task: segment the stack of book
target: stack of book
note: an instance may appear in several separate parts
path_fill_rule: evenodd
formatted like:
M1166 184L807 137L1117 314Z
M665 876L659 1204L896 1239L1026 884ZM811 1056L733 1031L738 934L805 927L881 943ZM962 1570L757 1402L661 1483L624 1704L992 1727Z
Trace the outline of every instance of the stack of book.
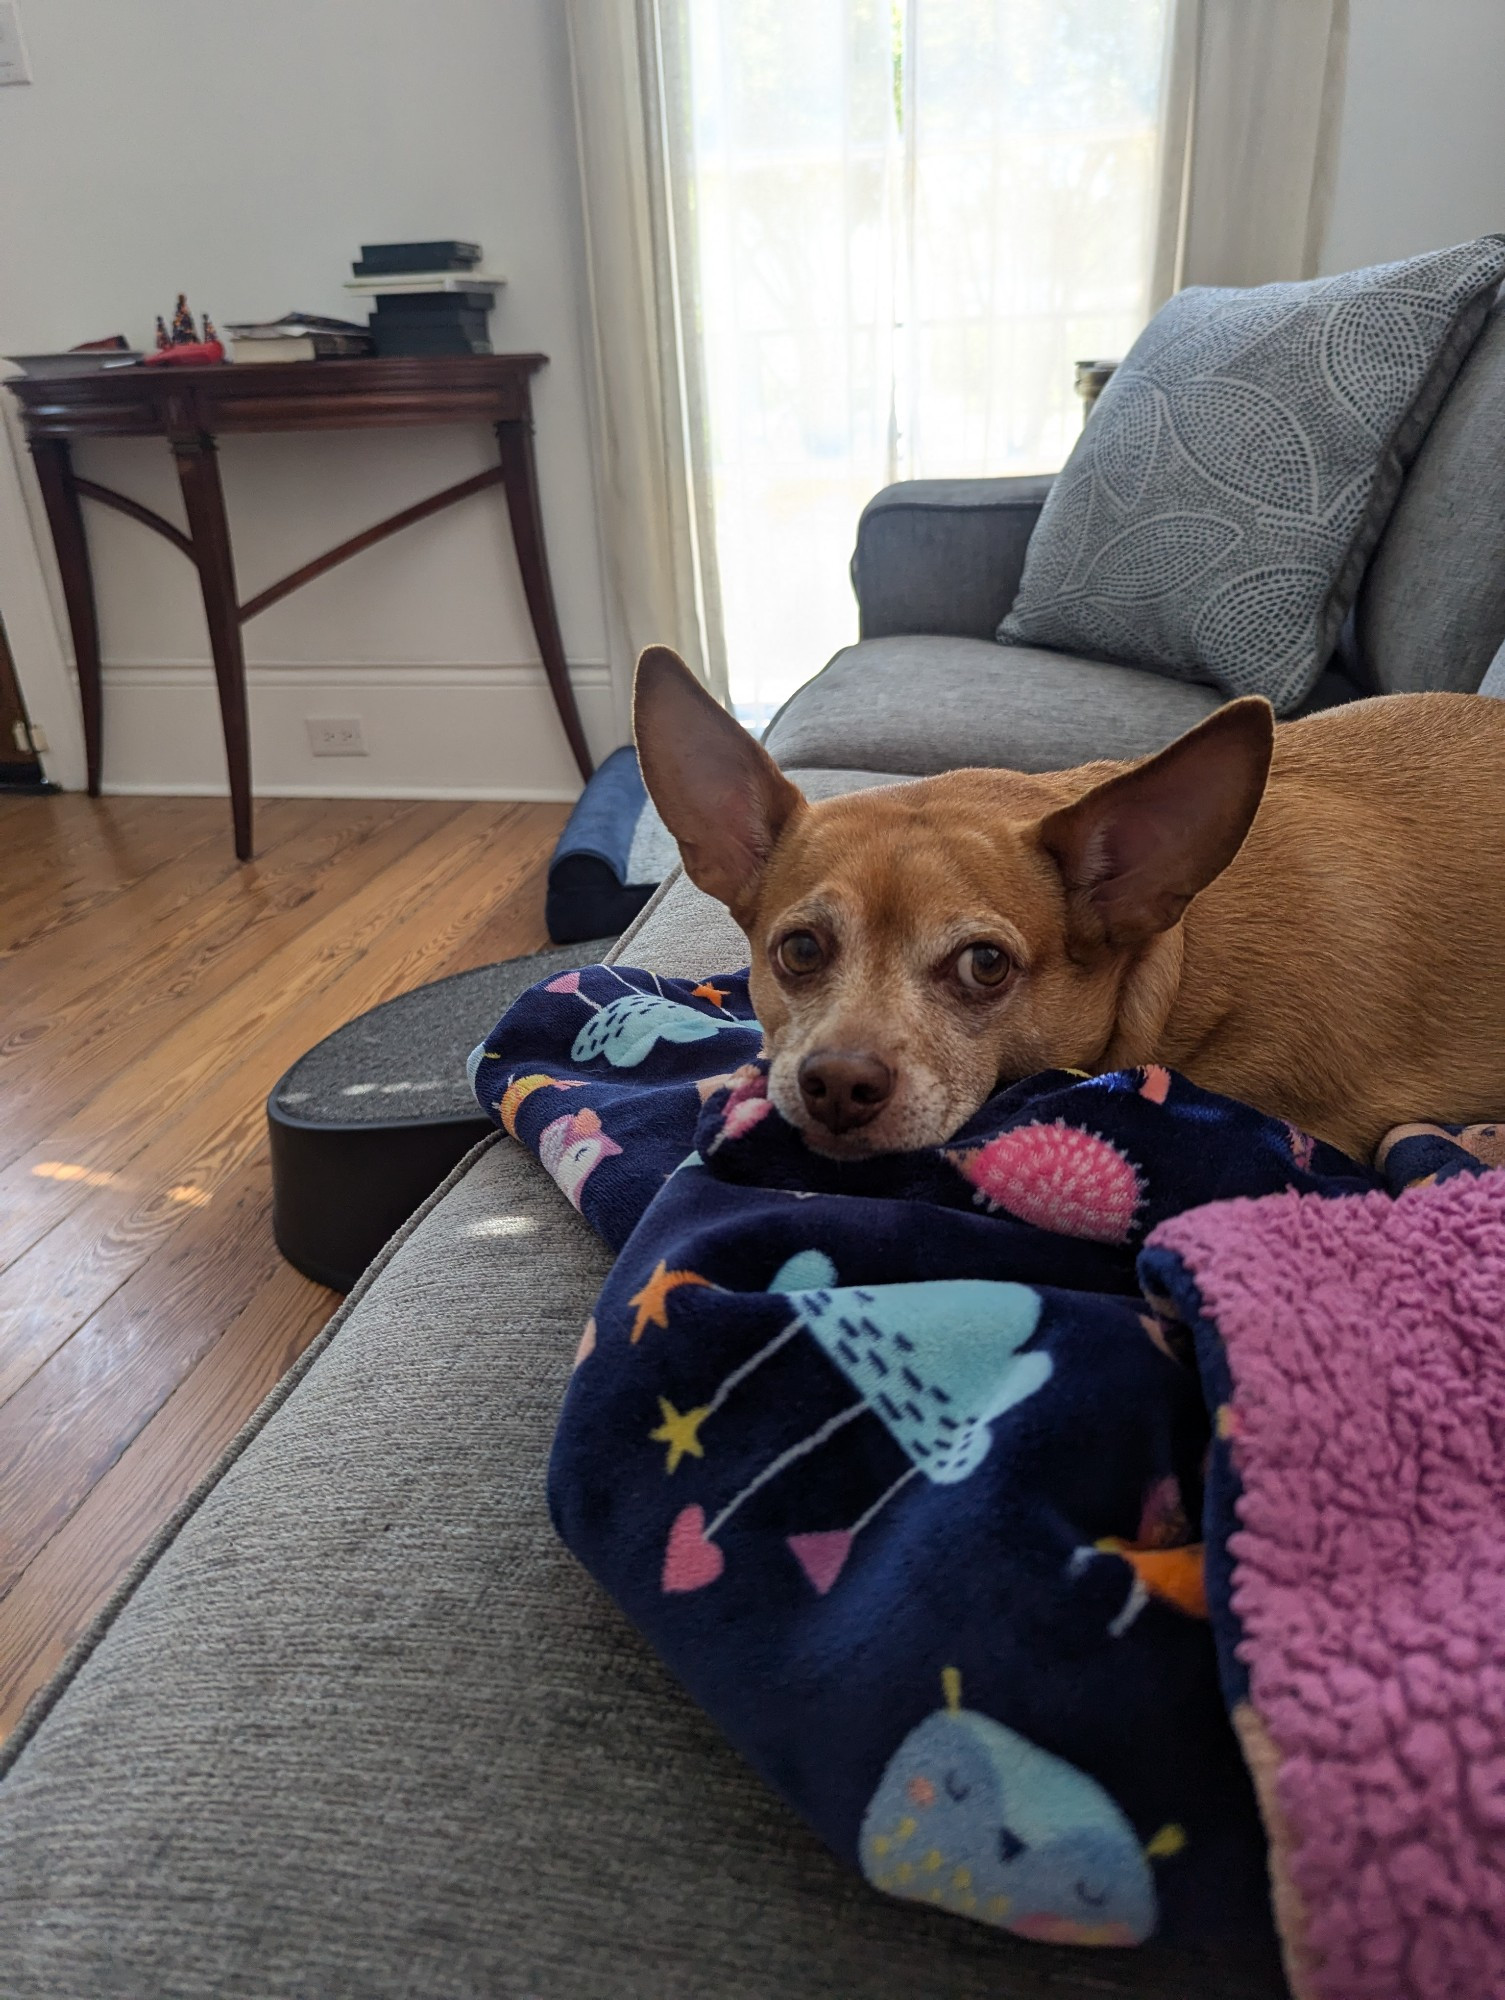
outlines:
M480 272L481 246L448 238L431 242L364 245L346 289L373 299L375 309L368 325L380 356L490 355L489 316L503 279Z
M325 316L293 312L271 322L230 324L225 328L230 359L237 364L286 362L333 358L350 358L372 354L375 344L366 326Z

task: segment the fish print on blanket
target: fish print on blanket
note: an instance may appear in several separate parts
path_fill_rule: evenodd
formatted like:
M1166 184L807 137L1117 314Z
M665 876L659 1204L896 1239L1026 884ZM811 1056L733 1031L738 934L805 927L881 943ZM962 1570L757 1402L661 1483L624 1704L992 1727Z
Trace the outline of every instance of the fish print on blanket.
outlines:
M949 1667L944 1673L945 1706L911 1731L893 1755L864 1816L860 1840L861 1865L870 1882L889 1893L978 1919L1028 1938L1064 1944L1126 1946L1142 1943L1155 1929L1158 1901L1149 1859L1182 1851L1182 1829L1167 1825L1144 1849L1120 1807L1091 1777L998 1722L961 1706L961 1676Z
M715 1037L724 1025L715 1012L708 1014L659 993L645 993L631 989L602 1003L588 998L578 973L568 973L549 983L549 991L574 994L594 1010L594 1018L581 1027L571 1046L571 1061L583 1065L602 1057L617 1068L640 1066L660 1040L681 1044ZM719 1010L718 989L702 983L695 993Z
M679 981L613 965L559 975L520 999L483 1046L474 1088L485 1110L556 1177L565 1194L617 1255L580 1340L549 1463L549 1506L559 1534L738 1749L839 1855L882 1891L1041 1941L1110 1946L1234 1936L1253 1957L1270 1945L1262 1830L1220 1692L1208 1608L1221 1600L1223 1548L1202 1521L1211 1429L1194 1362L1167 1302L1140 1291L1135 1265L1149 1231L1202 1201L1278 1193L1359 1194L1378 1179L1325 1145L1154 1065L1092 1076L1052 1071L1000 1090L944 1147L844 1163L813 1154L769 1100L762 1038L742 973Z

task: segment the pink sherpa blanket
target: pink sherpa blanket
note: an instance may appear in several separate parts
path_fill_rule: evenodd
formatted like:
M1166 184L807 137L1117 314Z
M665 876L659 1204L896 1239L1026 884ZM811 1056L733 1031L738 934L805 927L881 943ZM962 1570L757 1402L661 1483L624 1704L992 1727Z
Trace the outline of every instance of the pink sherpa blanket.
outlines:
M1195 1332L1198 1363L1215 1417L1207 1506L1225 1509L1229 1554L1214 1573L1210 1531L1208 1583L1225 1690L1266 1817L1275 1903L1291 1985L1300 2000L1482 2000L1505 1994L1505 1170L1335 1201L1295 1194L1210 1205L1165 1223L1149 1241L1140 1275Z

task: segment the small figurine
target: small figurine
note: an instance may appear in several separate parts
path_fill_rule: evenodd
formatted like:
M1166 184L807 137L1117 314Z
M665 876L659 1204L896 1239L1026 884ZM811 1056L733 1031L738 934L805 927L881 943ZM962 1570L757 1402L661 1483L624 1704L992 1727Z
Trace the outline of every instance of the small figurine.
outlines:
M202 335L198 332L184 293L179 293L169 331L161 317L157 316L155 352L144 357L140 365L195 365L222 362L225 358L223 346L209 316L204 314Z

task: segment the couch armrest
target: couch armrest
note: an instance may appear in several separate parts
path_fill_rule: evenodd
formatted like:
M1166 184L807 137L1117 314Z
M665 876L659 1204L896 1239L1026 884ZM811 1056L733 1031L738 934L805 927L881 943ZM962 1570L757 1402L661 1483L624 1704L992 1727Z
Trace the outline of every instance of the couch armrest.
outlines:
M1017 593L1027 545L1052 482L1050 475L981 479L904 481L887 487L868 503L859 522L851 573L859 606L862 639L914 633L991 639Z

